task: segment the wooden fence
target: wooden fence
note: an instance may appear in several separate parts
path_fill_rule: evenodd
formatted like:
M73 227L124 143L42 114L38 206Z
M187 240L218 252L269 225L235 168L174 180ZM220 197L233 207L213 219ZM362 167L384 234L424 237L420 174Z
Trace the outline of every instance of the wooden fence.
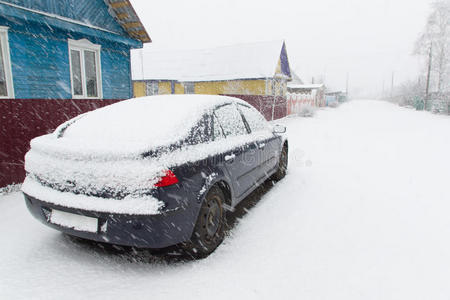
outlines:
M21 183L25 177L24 164L24 156L29 148L29 143L32 138L51 132L60 124L82 113L120 101L121 100L60 100L38 99L0 99L0 187L15 183Z
M287 114L287 102L285 97L277 96L250 95L224 95L239 98L247 102L256 108L268 121L273 120L279 119L285 117Z

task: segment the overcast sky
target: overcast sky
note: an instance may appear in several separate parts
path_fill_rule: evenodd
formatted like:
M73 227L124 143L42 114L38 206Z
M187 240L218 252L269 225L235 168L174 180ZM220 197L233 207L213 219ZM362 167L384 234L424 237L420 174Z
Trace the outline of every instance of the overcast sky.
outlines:
M324 76L326 84L333 89L345 90L346 74L349 73L350 92L361 97L381 92L384 81L386 90L390 89L392 71L396 83L415 78L422 66L418 57L412 55L413 46L418 34L422 31L429 13L431 0L298 0L294 1L284 0L269 1L263 0L188 0L130 0L154 42L144 47L201 48L257 41L285 39L291 68L308 84L313 76Z

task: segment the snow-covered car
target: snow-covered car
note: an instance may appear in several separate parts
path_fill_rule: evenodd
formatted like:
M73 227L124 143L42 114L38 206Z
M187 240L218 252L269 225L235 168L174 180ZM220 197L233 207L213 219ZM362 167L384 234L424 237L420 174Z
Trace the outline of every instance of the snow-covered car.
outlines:
M210 254L223 241L226 222L225 214L268 178L280 179L285 176L288 160L288 143L284 134L286 127L279 125L271 126L257 110L242 100L231 97L203 95L168 95L131 99L83 114L59 126L53 133L38 137L31 141L31 150L25 155L25 167L27 175L22 187L27 206L32 215L47 225L73 236L114 244L147 248L161 248L181 243L192 255L200 257Z

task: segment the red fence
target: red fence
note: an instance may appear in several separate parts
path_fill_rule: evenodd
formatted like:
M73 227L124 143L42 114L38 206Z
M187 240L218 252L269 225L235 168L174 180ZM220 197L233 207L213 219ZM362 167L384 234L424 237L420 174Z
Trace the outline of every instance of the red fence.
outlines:
M0 99L0 187L13 183L19 183L23 181L25 174L23 163L24 154L29 150L29 143L31 139L37 136L52 132L58 125L82 113L120 101L121 100L60 100L38 99Z
M282 118L287 115L287 102L286 98L279 96L273 96L251 95L224 95L226 96L230 96L234 97L239 98L247 102L253 106L264 115L267 120L274 120Z

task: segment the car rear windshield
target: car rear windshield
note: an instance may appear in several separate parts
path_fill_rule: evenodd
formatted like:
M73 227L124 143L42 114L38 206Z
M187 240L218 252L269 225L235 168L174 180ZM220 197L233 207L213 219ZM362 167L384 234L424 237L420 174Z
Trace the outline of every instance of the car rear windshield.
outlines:
M184 95L179 97L173 96L169 97L165 96L149 97L127 100L89 113L72 124L64 132L64 139L77 139L114 147L120 147L124 143L134 143L149 146L170 145L188 137L192 129L202 118L207 110L211 105L211 98L198 96L194 97Z

